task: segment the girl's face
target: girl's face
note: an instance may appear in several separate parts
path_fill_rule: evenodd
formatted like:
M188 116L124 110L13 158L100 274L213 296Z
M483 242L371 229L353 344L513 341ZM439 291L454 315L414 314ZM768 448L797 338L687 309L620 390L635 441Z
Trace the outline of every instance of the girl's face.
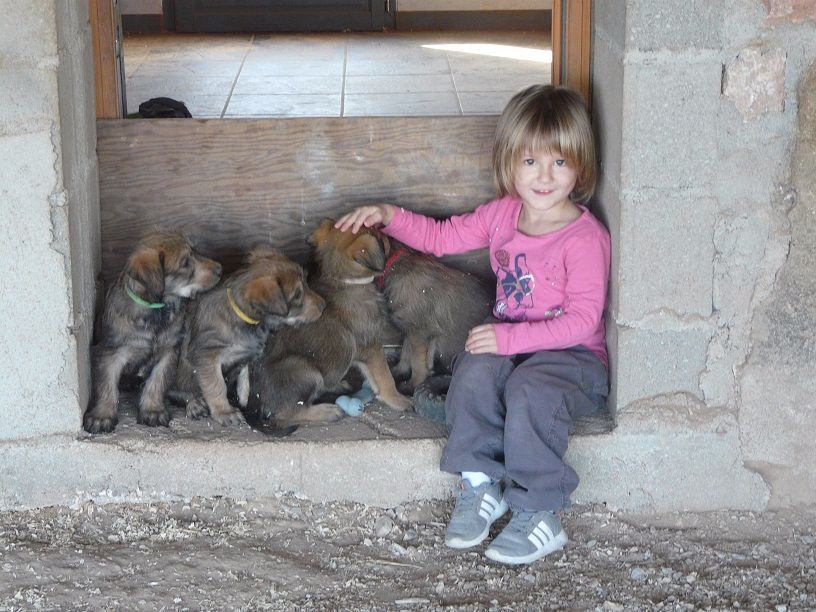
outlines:
M557 213L566 206L571 208L572 204L568 197L574 188L578 177L577 171L570 164L556 152L535 153L525 152L515 166L513 174L515 189L525 205L532 212L548 212Z

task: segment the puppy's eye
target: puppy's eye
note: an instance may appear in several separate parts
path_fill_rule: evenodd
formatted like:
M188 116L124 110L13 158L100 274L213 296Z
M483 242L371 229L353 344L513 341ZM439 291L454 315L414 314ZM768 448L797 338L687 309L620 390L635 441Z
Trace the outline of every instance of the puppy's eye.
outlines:
M190 256L186 256L181 260L180 264L181 268L189 268L192 264L192 259Z
M299 287L293 292L291 300L293 302L298 302L302 299L303 292L302 288Z

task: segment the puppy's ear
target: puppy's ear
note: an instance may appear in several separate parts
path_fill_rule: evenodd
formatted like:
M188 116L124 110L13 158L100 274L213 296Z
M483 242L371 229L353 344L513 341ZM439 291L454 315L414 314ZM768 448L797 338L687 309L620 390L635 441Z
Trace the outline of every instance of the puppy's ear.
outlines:
M247 256L247 260L250 264L261 259L271 259L280 257L281 253L277 249L264 245L260 246L257 246L251 249Z
M127 274L133 279L145 287L146 294L145 298L151 301L158 301L163 297L165 283L163 254L159 250L150 248L151 249L142 249L133 254L130 259L127 266Z
M315 229L307 239L308 244L315 247L325 243L328 239L334 225L334 220L328 218L323 220L319 226Z
M385 266L385 256L384 245L378 238L371 234L361 234L349 247L348 253L354 261L375 272L382 273Z
M243 293L246 301L262 312L282 316L288 315L289 308L282 290L276 278L267 275L255 278L248 283L245 288Z

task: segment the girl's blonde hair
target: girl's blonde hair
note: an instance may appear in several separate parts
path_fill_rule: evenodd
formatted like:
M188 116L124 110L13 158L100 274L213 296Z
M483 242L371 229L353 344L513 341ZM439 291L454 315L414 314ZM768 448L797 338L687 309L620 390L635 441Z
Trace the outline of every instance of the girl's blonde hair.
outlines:
M533 85L514 95L505 107L497 126L492 155L495 181L499 197L510 195L518 197L515 189L513 176L516 166L525 154L548 152L560 154L578 174L575 187L570 195L570 199L575 202L586 202L594 193L597 175L594 141L588 112L580 94L572 89L548 85Z

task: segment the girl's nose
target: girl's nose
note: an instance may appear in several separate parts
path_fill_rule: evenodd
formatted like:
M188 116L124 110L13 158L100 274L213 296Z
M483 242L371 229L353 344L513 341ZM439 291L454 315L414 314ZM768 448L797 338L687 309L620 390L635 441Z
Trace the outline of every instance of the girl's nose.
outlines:
M542 164L540 167L539 176L539 180L546 181L550 180L552 177L552 169L550 165L546 164Z

